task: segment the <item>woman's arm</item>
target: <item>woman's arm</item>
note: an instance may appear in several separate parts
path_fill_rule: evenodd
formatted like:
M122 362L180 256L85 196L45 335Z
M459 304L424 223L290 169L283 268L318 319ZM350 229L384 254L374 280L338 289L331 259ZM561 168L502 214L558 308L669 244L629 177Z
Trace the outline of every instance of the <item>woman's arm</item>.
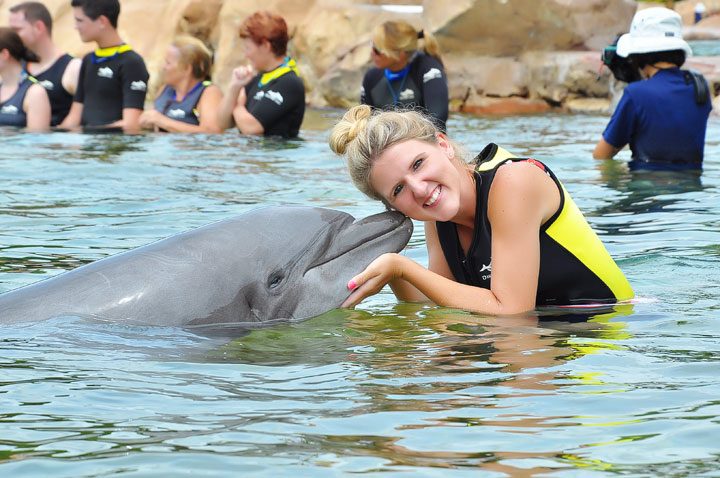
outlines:
M353 306L366 297L378 292L386 282L399 279L406 281L436 304L496 315L517 313L534 309L537 290L540 257L539 244L539 232L541 225L557 211L560 203L560 194L554 182L543 170L529 163L512 163L500 168L496 174L489 196L488 214L492 229L492 290L459 283L452 279L427 269L407 258L396 254L385 254L372 263L367 269L353 279L348 285L353 292L342 306Z
M199 115L199 128L201 132L212 134L218 134L224 132L218 120L218 112L223 99L223 95L219 87L215 85L209 85L203 92L198 103L197 107Z
M244 95L244 87L249 83L256 73L254 69L250 66L242 66L235 68L232 72L227 94L223 98L217 111L217 120L220 127L223 130L233 127L234 113L238 106L241 93ZM245 106L245 100L241 104Z
M247 100L245 87L243 87L240 92L235 109L233 111L233 118L238 129L242 134L251 135L262 135L265 131L263 126L256 117L247 110L246 105Z
M43 131L49 129L51 117L51 109L50 104L46 90L40 84L33 84L28 89L23 102L23 110L25 111L27 119L25 128L29 131Z

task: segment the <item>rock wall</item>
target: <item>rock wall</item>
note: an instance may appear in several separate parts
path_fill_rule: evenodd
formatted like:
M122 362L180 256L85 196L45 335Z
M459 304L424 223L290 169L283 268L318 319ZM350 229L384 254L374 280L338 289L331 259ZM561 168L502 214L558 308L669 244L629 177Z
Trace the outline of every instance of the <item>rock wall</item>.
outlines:
M224 89L232 69L244 61L237 34L238 25L251 11L266 9L283 14L291 29L291 52L297 59L307 87L309 106L348 106L357 102L363 73L370 67L371 29L387 19L403 19L436 35L441 45L449 79L452 110L480 114L538 112L561 106L574 111L585 109L596 110L609 103L609 71L600 71L599 51L619 33L626 32L638 4L631 0L404 0L391 3L420 7L412 11L390 9L377 0L122 0L119 34L145 58L151 75L150 98L162 82L160 73L166 47L177 33L188 33L200 38L213 48L215 55L214 80ZM70 0L44 0L54 18L54 38L62 48L77 56L92 50L93 46L81 43L75 30ZM7 22L8 8L21 0L0 0L0 25ZM700 65L720 85L719 67L711 60Z

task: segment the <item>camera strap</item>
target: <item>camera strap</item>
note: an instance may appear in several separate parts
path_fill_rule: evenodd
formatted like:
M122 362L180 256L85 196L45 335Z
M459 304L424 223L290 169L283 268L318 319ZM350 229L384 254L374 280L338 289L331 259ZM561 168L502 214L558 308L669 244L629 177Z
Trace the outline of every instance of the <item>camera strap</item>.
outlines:
M695 100L698 105L706 104L710 99L709 85L703 75L696 71L692 70L682 70L683 72L686 84L693 84L695 95Z

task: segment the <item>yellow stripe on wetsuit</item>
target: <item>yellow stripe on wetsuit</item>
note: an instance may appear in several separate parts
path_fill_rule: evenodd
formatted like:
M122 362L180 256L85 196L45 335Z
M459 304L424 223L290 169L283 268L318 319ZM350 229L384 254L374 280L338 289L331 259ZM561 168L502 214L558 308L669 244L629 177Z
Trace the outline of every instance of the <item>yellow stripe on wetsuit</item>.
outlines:
M581 262L609 287L615 297L619 301L627 300L633 297L634 293L627 279L614 261L601 241L592 229L562 184L559 184L565 201L561 213L545 231L548 235L567 250Z
M122 45L110 47L103 48L99 48L94 51L95 57L109 57L126 52L132 50L131 46L126 44L122 44Z
M262 87L271 81L280 77L292 71L298 76L300 76L297 67L295 60L291 58L287 58L280 66L269 72L264 73L261 77L259 81L259 87Z

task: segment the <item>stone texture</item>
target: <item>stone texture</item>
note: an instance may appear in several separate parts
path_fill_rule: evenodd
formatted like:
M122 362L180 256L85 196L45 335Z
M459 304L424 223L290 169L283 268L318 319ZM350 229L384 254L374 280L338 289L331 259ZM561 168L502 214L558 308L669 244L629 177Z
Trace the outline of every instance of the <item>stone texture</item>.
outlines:
M637 5L633 0L387 0L395 4L423 6L424 10L418 13L392 11L382 6L380 0L123 0L119 25L120 35L144 57L151 74L149 100L162 80L160 73L166 47L177 33L189 33L200 38L212 47L215 53L214 81L223 89L227 85L232 69L246 61L237 33L239 23L254 10L265 9L282 14L288 22L292 39L289 52L296 57L308 91L307 98L311 106L347 107L357 103L362 75L370 66L371 32L374 26L388 19L402 19L436 34L441 45L449 81L451 110L484 114L504 114L542 112L558 106L571 111L598 110L603 103L595 98L608 101L613 97L609 71L600 68L599 51L619 33L626 32ZM64 49L81 56L95 46L81 43L75 30L70 0L43 0L55 18L55 41ZM720 88L720 68L714 58L694 58L688 64L706 74L716 90ZM695 27L716 33L720 30L720 17L709 17ZM7 22L7 8L21 0L0 0L0 24ZM676 2L687 23L694 1ZM720 0L704 0L709 12L715 7L720 13Z
M611 73L605 68L601 68L600 52L595 51L591 52L529 52L521 56L523 64L528 67L530 79L529 86L530 96L544 99L555 104L560 104L569 98L582 97L606 97L608 93L608 83Z
M501 115L534 114L549 112L552 108L547 102L541 100L516 97L496 98L475 96L468 99L458 111L478 115Z
M565 102L564 107L568 112L575 113L586 113L601 114L608 113L610 109L610 100L605 98L574 98Z
M498 56L517 55L528 50L554 50L599 49L607 43L607 39L622 31L626 31L636 7L636 2L629 0L456 0L450 2L440 0L426 0L424 4L426 21L447 48L454 51L467 51Z

